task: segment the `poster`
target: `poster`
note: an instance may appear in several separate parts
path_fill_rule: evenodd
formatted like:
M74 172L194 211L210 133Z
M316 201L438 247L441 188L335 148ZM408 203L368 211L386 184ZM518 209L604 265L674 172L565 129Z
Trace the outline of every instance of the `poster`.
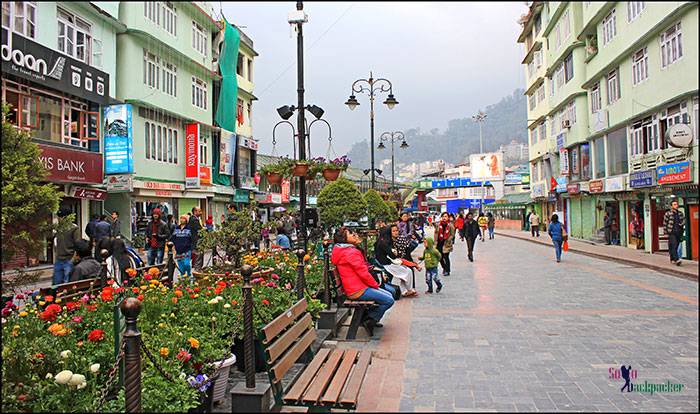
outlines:
M569 176L569 160L568 149L564 148L560 150L560 173L565 176Z
M186 124L185 155L185 188L199 188L200 186L199 152L199 134L200 130L199 124L196 123L192 124Z
M499 152L494 153L474 154L470 155L471 179L476 180L490 179L491 180L504 180L503 154Z
M236 144L236 135L228 131L222 130L221 132L220 149L220 153L219 174L234 176L233 172L236 150L235 152Z
M108 106L104 108L104 144L105 174L129 174L134 172L133 151L132 105L128 104Z

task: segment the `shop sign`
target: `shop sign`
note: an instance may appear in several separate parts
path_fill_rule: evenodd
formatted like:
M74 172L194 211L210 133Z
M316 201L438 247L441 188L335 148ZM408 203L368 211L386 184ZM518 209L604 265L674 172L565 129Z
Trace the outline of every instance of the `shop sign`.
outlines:
M560 162L560 173L563 175L568 176L569 174L569 161L568 150L569 149L563 148L559 150L560 156L559 158Z
M282 180L281 187L282 192L281 195L283 204L284 203L288 203L290 198L290 180L286 178Z
M679 123L673 125L667 130L666 134L666 138L670 145L680 148L690 147L693 141L693 136L691 127L687 124Z
M578 183L579 185L579 192L590 192L589 183L588 181L586 181Z
M551 203L553 203L557 201L556 193L550 193L547 198L547 201Z
M198 157L199 145L199 140L200 126L196 123L191 124L186 124L185 155L185 164L186 168L185 175L185 188L200 188L200 183L199 156Z
M531 198L544 197L545 197L544 185L542 182L531 187Z
M657 167L657 180L658 184L668 184L683 183L692 181L690 165L690 161L681 162Z
M571 172L574 176L579 174L579 149L580 148L576 147L571 150Z
M220 153L220 159L219 174L234 176L233 170L235 159L236 149L235 143L236 135L226 130L221 130Z
M186 188L180 183L157 182L155 181L134 181L134 187L141 188L151 189L156 190L172 190L181 191Z
M254 151L258 151L259 145L256 141L251 138L239 135L239 145L245 148L247 148Z
M266 193L264 194L257 194L255 195L255 199L258 203L265 204L282 204L282 195L279 193Z
M580 192L580 187L578 183L575 183L571 184L567 184L566 189L569 194L579 194Z
M211 172L211 168L207 166L200 166L199 170L200 172L199 176L200 180L201 185L211 185L212 183Z
M649 187L654 185L655 181L654 176L655 170L647 170L645 171L640 171L629 174L629 186L632 188L636 188Z
M108 192L129 192L133 191L133 180L132 175L126 174L119 175L111 175L106 178L106 187Z
M41 144L37 144L41 151L40 160L49 173L46 180L54 182L82 183L87 184L103 184L103 159L102 154L93 152L67 149Z
M565 134L566 133L562 132L558 134L556 138L557 150L560 151L565 148Z
M504 185L521 185L523 182L523 176L522 174L514 173L505 174ZM528 181L529 183L529 178Z
M236 189L234 197L234 202L241 203L247 203L249 200L249 191L243 191Z
M105 174L113 174L134 173L133 156L132 108L130 104L108 106L104 108L104 144Z
M3 75L10 74L39 84L43 86L68 93L103 105L109 103L109 75L106 73L61 53L44 46L16 33L8 38L8 30L2 30L1 45L2 69Z
M617 176L615 177L607 178L605 181L605 192L614 192L625 191L625 187L624 176Z
M589 192L592 193L602 193L604 190L604 181L602 180L593 180L589 181Z
M567 192L568 177L564 176L561 176L556 179L557 184L556 187L556 192L558 193L562 193Z
M255 183L255 178L253 177L241 176L239 178L240 184L240 188L242 189L253 190L257 190L258 188L256 184Z
M161 190L152 190L140 189L136 195L139 197L149 197L172 198L183 198L184 196L181 191Z
M103 190L91 188L77 187L73 187L70 192L71 197L84 199L104 201L107 197L107 192Z

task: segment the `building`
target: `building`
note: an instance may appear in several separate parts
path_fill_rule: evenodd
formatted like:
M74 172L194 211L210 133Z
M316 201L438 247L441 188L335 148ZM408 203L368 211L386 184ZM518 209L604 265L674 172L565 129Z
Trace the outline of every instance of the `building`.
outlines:
M563 217L570 236L601 241L604 215L608 214L614 221L614 241L624 246L654 252L667 250L667 243L660 227L671 196L676 196L685 210L689 232L684 247L684 257L698 258L698 170L698 4L693 2L533 2L523 21L523 30L517 41L524 43L527 85L531 175L532 179L531 196L539 202L535 207L545 217L556 211ZM679 148L670 144L679 136L689 137L688 141Z
M502 145L499 147L499 151L504 153L504 162L508 165L525 161L529 160L528 155L529 157L528 145L523 143L517 142L516 140L512 140L509 144Z
M503 197L503 180L498 183L486 181L482 188L480 181L471 181L470 165L462 164L454 167L446 168L438 180L431 180L431 188L437 189L427 197L441 203L442 211L446 211L450 213L455 213L469 209L476 209L494 202L498 198Z
M2 101L13 106L8 120L29 133L42 150L42 160L48 171L48 181L56 183L64 194L61 205L76 214L75 223L83 230L91 215L102 213L107 194L103 186L103 167L104 131L101 125L101 115L104 107L114 102L116 91L115 75L117 62L116 38L127 29L118 19L118 3L102 2L2 2ZM38 258L20 258L9 267L26 266L54 262L52 243L47 243L44 251Z

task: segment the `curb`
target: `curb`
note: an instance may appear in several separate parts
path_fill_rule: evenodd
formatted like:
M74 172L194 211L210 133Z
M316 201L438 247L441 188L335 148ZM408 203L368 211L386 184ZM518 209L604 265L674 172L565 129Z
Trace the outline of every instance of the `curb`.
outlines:
M568 251L579 254L610 261L622 263L638 267L642 267L655 270L662 273L681 278L693 281L698 282L698 274L689 274L685 272L679 272L663 267L651 264L642 263L628 259L611 256L603 255L596 253L585 251L570 247ZM548 245L538 241L509 234L501 233L495 233L503 236L528 242L540 245Z

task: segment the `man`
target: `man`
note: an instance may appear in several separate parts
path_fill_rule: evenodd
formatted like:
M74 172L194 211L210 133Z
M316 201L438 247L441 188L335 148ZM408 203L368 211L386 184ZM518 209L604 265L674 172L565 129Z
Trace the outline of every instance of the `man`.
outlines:
M163 260L165 241L169 239L170 235L167 225L161 218L161 211L158 207L152 210L152 220L148 223L146 231L146 245L148 249L148 265L151 266L157 264L161 264Z
M75 264L71 272L69 283L72 282L99 277L101 272L101 264L91 255L92 251L91 247L88 241L80 239L75 244L74 260Z
M102 214L99 219L94 228L94 234L95 252L94 256L98 261L102 260L100 253L99 247L98 247L102 239L110 236L111 232L111 225L107 221L107 215Z
M198 243L200 234L200 230L204 227L201 220L202 211L200 207L192 207L192 214L189 220L188 226L191 232L192 236L192 254L193 258L192 261L194 269L201 269L203 266L204 253L197 247Z
M228 205L227 212L226 220L229 221L231 221L235 219L235 215L236 211L235 204L232 203Z
M95 242L94 235L95 227L97 223L99 220L99 215L97 214L93 214L90 221L89 222L86 226L85 229L85 233L87 236L91 246L94 246Z
M80 230L76 224L70 223L68 228L56 235L56 259L54 265L54 269L52 281L52 285L56 285L68 282L73 268L72 259L74 255L76 242L82 240ZM69 216L71 211L66 208L60 208L57 214L61 218Z
M192 231L187 227L188 223L188 217L186 214L180 216L179 226L175 227L170 238L174 245L175 257L182 279L179 280L184 280L185 277L189 277L190 281L194 282L191 269L192 237Z
M473 262L473 253L474 245L476 240L481 234L479 225L473 218L473 214L468 212L460 234L460 235L467 240L468 256L469 261Z
M540 218L535 211L536 210L532 210L530 215L529 216L530 229L532 237L535 237L535 233L538 238L540 236L539 231L540 222Z
M685 221L684 213L678 209L679 205L678 201L675 199L671 201L671 209L665 212L663 223L665 232L668 237L669 253L671 262L679 266L681 265L681 259L679 256L678 249L683 237Z
M121 223L119 218L119 214L117 211L113 211L111 215L112 221L111 225L110 234L113 238L121 237Z
M605 238L605 244L607 245L611 245L612 239L612 231L611 227L612 225L612 221L608 212L606 211L604 216L603 223L604 232Z

